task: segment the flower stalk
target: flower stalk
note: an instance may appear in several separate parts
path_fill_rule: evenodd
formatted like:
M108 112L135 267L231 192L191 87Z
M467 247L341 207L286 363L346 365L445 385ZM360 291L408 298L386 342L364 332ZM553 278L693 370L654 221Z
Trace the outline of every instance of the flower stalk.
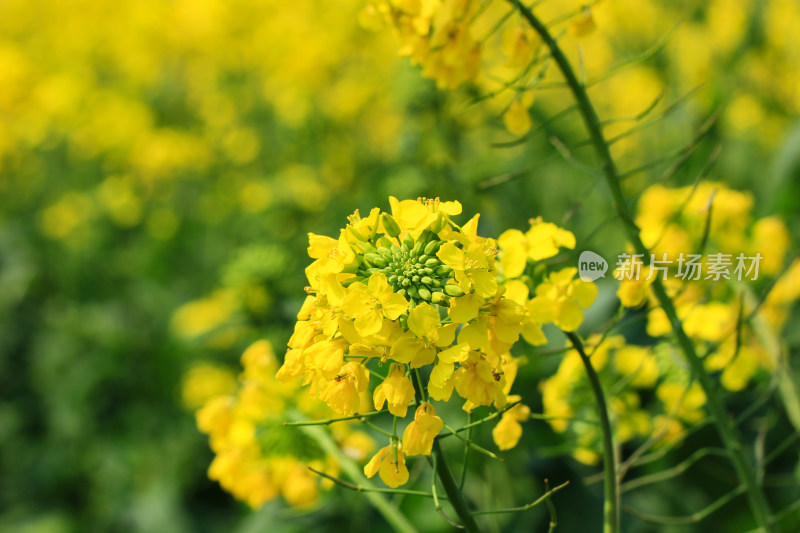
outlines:
M757 481L753 467L747 456L737 430L727 415L722 401L712 380L705 370L692 342L684 330L674 305L660 279L656 278L652 285L653 292L670 322L679 345L708 399L707 406L721 438L731 452L733 464L740 480L744 486L753 515L760 529L768 533L774 531L771 519L771 512L765 496ZM593 148L600 161L601 170L612 196L614 207L623 224L636 253L641 254L646 262L649 258L649 251L641 239L639 229L631 214L623 193L618 173L603 133L601 123L584 87L578 79L569 61L544 24L519 0L508 0L537 33L548 48L553 59L577 103L579 112L588 131Z
M617 476L616 459L616 452L613 440L613 433L609 417L607 404L602 386L598 375L585 351L582 341L574 332L564 332L571 343L580 356L585 368L597 406L603 440L604 464L603 474L604 478L604 524L603 529L604 533L614 533L619 531L620 513L620 494Z
M360 468L350 457L346 456L336 444L329 433L317 425L306 425L299 428L317 441L320 447L328 453L336 457L342 470L350 479L356 483L355 490L361 491L373 507L380 513L396 533L416 533L417 530L404 514L381 494L381 489L375 489L364 476ZM395 493L395 491L384 490L388 493Z
M463 495L461 488L455 479L447 464L444 454L438 439L434 439L432 448L433 464L437 475L441 482L447 497L460 521L465 531L472 533L479 533L480 529ZM419 402L423 401L423 396L425 389L419 372L415 370L412 374L414 381L416 399ZM457 434L455 431L451 434Z

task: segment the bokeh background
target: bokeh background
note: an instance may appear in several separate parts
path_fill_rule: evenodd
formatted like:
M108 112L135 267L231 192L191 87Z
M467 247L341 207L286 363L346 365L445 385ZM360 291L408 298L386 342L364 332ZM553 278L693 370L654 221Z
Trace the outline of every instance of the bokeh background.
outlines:
M199 364L238 372L238 356L251 341L266 337L282 352L303 297L306 233L334 234L354 209L388 208L388 198L440 197L462 201L466 215L481 212L481 234L494 235L511 226L523 229L533 215L564 225L576 234L579 245L612 257L625 248L603 184L559 155L552 143L580 143L584 134L576 115L550 120L570 103L566 94L543 91L532 110L534 130L520 142L504 129L498 109L477 103L478 90L441 91L398 55L392 32L364 29L361 0L273 0L0 0L0 533L382 530L380 519L359 497L333 490L312 510L296 511L275 500L256 512L237 502L205 477L212 455L192 416L206 396L228 385L210 380L207 390L182 391L185 375ZM715 0L711 1L605 0L596 7L597 32L581 41L564 41L574 59L580 47L588 72L601 73L657 44L651 55L591 90L604 117L635 117L657 100L653 124L614 146L623 169L693 148L669 183L691 184L700 174L754 194L756 216L779 214L797 240L800 231L800 54L800 5L794 0ZM498 500L520 503L541 492L540 479L576 481L555 499L563 531L588 531L601 511L600 487L578 482L596 471L562 454L570 446L543 424L533 423L506 466L476 467L473 491L481 491L481 480L499 487ZM708 501L721 467L712 461L657 493L666 510L680 514L698 508L675 494L691 494L695 502ZM558 361L550 357L529 365L519 385L536 411L537 381L552 372ZM543 524L544 510L496 520L495 531L530 530ZM673 159L631 176L626 185L632 197L671 169ZM425 502L403 501L426 531L449 530ZM800 340L797 319L786 327L786 340L795 358ZM602 283L599 314L616 289L611 281ZM725 508L719 524L734 524L741 509ZM631 531L655 531L654 527L630 522ZM700 430L696 446L714 438Z

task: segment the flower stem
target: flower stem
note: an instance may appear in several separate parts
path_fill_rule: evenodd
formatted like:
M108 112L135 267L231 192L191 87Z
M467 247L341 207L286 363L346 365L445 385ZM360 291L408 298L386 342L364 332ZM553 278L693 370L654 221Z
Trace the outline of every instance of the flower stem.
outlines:
M414 533L418 531L403 513L383 496L380 489L375 489L363 474L360 467L338 447L329 433L317 424L310 426L300 426L300 429L313 438L327 454L336 457L343 472L354 482L370 503L384 518L396 533Z
M465 530L470 533L478 533L480 530L453 476L448 467L442 450L439 442L435 439L432 450L436 458L436 465L437 473L447 496L452 506Z
M444 489L449 501L452 506L465 530L469 533L479 533L480 530L460 488L447 465L446 460L438 439L434 439L432 450L434 467ZM415 370L412 374L415 387L415 392L418 402L421 402L425 391L419 371Z
M615 533L619 531L620 495L617 480L616 455L611 427L605 395L598 375L584 349L583 343L574 332L564 332L571 343L580 356L586 370L598 409L603 442L604 460L603 474L604 478L604 520L603 533Z
M684 330L673 303L659 278L652 283L653 292L672 325L674 334L685 356L707 397L707 406L721 439L732 452L732 460L739 479L743 483L754 518L761 529L766 533L775 531L770 519L771 512L765 496L757 482L752 463L748 458L738 432L726 412L721 398L695 349L694 345ZM621 187L618 173L603 133L601 123L584 87L578 80L570 63L543 23L519 0L508 0L544 41L572 93L589 134L593 148L601 163L601 169L613 199L614 206L637 253L642 254L645 261L649 261L649 251L641 239L639 230L630 212Z

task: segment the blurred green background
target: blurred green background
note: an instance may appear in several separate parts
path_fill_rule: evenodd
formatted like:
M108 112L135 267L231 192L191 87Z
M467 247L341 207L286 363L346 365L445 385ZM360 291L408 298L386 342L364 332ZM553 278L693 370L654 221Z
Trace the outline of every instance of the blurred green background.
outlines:
M212 361L236 371L241 350L257 338L268 338L281 353L303 298L306 232L332 235L354 209L388 208L388 198L438 197L462 202L467 217L480 211L482 235L495 235L539 215L573 230L580 245L613 256L625 245L602 184L559 157L552 142L580 142L584 134L576 115L548 122L569 101L565 94L542 94L533 109L534 133L511 148L495 146L512 140L494 109L472 104L477 91L441 92L398 55L390 30L372 34L358 25L361 1L188 0L0 0L0 533L381 530L380 520L361 499L333 490L313 512L297 512L275 501L254 514L205 478L212 455L180 393L184 374L197 360ZM614 148L623 168L631 168L685 147L710 116L717 117L672 179L672 184L691 184L720 145L722 154L708 177L754 193L757 215L782 215L794 236L800 235L800 51L793 40L800 32L800 7L795 0L605 1L597 7L598 31L582 44L566 42L571 54L581 45L589 67L613 65L650 47L679 22L683 22L663 50L592 90L605 117L639 114L664 89L659 121ZM533 425L506 465L478 470L471 491L482 491L480 479L499 485L497 501L520 503L541 492L537 479L576 480L556 499L562 531L594 531L601 504L599 484L584 486L578 481L595 471L559 455L565 446L545 424ZM676 487L699 503L710 498L720 466L712 462L657 493L667 511L684 515L700 506L675 497ZM530 365L519 388L536 411L536 382L558 363L550 357ZM494 530L516 531L544 527L544 511L498 519ZM424 530L449 530L425 501L403 503ZM632 198L671 166L666 162L627 180ZM786 329L794 358L800 339L796 318ZM721 524L736 523L738 507L722 510ZM616 287L609 281L601 290L607 303ZM656 531L632 521L625 530ZM574 156L591 161L585 148L575 148ZM700 431L697 447L714 436Z

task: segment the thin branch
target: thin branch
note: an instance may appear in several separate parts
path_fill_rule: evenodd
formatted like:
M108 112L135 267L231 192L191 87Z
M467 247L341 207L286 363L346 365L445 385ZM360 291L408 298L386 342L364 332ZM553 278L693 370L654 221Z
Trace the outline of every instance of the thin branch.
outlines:
M554 494L569 485L569 480L549 490L532 502L528 504L521 506L495 510L486 510L473 512L473 515L489 514L499 514L516 512L527 511L543 502L548 500Z
M331 418L307 421L283 422L283 426L304 426L327 425L337 422L351 420L359 420L383 413L385 411L374 411L369 413L359 414L355 414L351 416L335 418Z
M422 491L403 489L387 489L366 487L348 482L330 474L323 472L308 465L308 469L314 473L348 489L358 492L366 492L390 494L398 494L416 496L433 498L433 494Z
M741 485L721 497L706 507L690 515L679 517L654 515L637 510L627 505L623 507L624 511L646 522L664 525L684 525L693 524L699 522L732 500L746 491L745 486Z
M647 61L664 48L680 26L682 24L679 22L655 43L651 47L640 54L624 61L603 74L587 82L586 87L588 88L609 78L628 67Z
M729 458L730 454L728 450L721 448L705 447L696 451L686 459L672 467L650 475L643 476L622 484L620 489L623 493L637 488L669 479L677 476L685 472L692 466L701 459L708 456L713 455Z

